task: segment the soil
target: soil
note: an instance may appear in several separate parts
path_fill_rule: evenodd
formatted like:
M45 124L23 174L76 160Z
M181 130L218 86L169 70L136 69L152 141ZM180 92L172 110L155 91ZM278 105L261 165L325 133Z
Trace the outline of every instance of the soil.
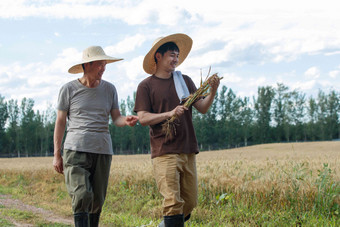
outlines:
M73 220L67 218L61 217L55 214L51 211L36 207L31 205L25 204L21 201L17 199L13 199L10 195L1 195L0 193L0 206L4 206L6 208L10 209L14 209L31 212L44 219L48 222L55 223L60 223L68 225L73 225ZM15 226L26 227L34 226L35 225L19 222L9 217L3 217L6 219L15 225ZM0 213L1 215L1 210Z

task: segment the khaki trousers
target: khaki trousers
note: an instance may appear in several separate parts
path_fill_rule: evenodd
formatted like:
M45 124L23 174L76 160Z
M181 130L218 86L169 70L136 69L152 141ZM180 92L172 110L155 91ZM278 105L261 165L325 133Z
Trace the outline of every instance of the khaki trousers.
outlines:
M64 167L65 183L69 194L72 199L72 209L74 214L79 213L100 213L105 200L109 176L112 157L111 155L96 154L92 153L80 152L65 149L63 161Z
M198 196L197 174L196 169L196 154L169 154L152 159L154 175L158 189L164 198L163 203L163 216L169 216L183 214L186 216L192 212L193 208L197 206L198 202L197 196Z

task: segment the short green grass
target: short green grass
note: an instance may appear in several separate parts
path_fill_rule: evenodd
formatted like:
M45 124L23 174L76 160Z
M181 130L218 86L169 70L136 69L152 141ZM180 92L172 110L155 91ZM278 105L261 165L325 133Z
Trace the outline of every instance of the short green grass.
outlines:
M8 220L1 217L1 213L0 216L0 226L4 226L9 227L16 226Z
M71 225L67 225L59 223L52 223L44 221L34 215L33 215L28 212L24 212L12 209L12 210L7 211L2 214L0 210L0 226L5 227L9 227L16 226L8 220L8 216L9 217L10 217L19 223L26 223L24 224L30 223L30 224L34 223L34 226L39 227L71 227ZM7 219L3 217L1 216L4 215Z
M47 221L42 217L41 216L30 211L21 210L12 208L8 208L2 205L0 205L0 226L15 226L14 224L10 222L10 220L14 220L19 223L30 224L31 224L38 227L62 227L71 226L59 223L52 223Z
M32 223L32 220L36 220L39 219L39 216L38 216L33 213L28 211L24 211L16 209L10 208L12 209L8 209L2 208L1 211L1 215L5 217L9 217L15 220L28 223Z
M12 208L8 209L2 206L1 208L0 206L0 226L15 226L7 219L9 218L19 223L30 224L34 226L41 227L68 227L72 225L67 225L59 223L52 223L45 220L40 216L33 213L29 211L24 211Z

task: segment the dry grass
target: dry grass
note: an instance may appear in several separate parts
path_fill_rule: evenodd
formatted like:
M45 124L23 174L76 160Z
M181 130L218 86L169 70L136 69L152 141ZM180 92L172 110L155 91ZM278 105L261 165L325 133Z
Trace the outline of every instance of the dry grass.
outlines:
M258 145L234 149L204 152L200 152L197 156L197 165L199 177L207 174L211 177L220 176L224 171L236 176L243 172L252 172L251 169L255 168L258 170L265 169L269 171L265 174L269 176L278 172L274 169L284 166L289 167L295 163L308 163L309 167L316 170L321 168L323 163L328 163L330 168L334 171L334 176L340 181L340 142L307 142L303 143L282 143ZM120 177L134 177L140 179L146 179L152 176L150 155L115 155L112 160L111 173L111 177L119 176ZM4 158L0 159L0 170L23 171L27 171L52 170L52 157L41 157L37 158Z
M198 173L201 205L196 210L197 214L213 212L203 207L212 203L216 204L216 196L226 193L233 194L233 203L247 202L258 201L278 209L285 206L290 206L294 201L300 204L296 205L307 210L312 206L318 191L316 181L325 164L331 169L331 177L336 182L340 183L340 142L307 142L305 143L291 143L269 144L226 150L202 152L197 156L197 169ZM26 190L27 200L30 204L39 204L43 207L49 207L53 210L58 210L62 215L70 214L70 202L63 181L63 176L56 173L52 167L52 157L45 158L24 158L0 159L0 172L2 176L0 180L1 185L21 184L19 175L28 180L27 185L36 179L40 179ZM118 155L113 157L111 169L109 190L110 194L118 193L122 190L131 190L133 194L143 196L147 195L149 190L157 194L152 174L152 167L150 155ZM139 213L142 217L144 213L157 219L160 213L160 202L155 206L151 205L143 210L141 207ZM110 202L115 200L109 197L108 202L111 206ZM158 195L156 201L160 200ZM339 195L337 200L339 204Z
M289 172L293 171L292 167L298 164L304 164L309 166L308 169L314 171L321 169L324 163L328 163L329 167L332 169L335 179L340 180L340 142L307 142L305 143L287 143L259 145L235 149L210 152L201 152L197 157L197 166L201 177L214 178L233 176L237 176L249 174L256 174L256 172L261 172L261 177L264 178L271 179L276 176L278 178L280 173L284 170Z

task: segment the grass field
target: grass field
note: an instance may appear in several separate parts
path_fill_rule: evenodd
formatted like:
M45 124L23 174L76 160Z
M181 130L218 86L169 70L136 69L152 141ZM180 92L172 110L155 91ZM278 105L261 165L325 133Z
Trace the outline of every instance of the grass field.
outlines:
M199 205L194 211L190 220L185 226L340 226L340 142L313 142L309 143L289 143L260 145L228 150L201 152L197 157L197 168L199 184ZM150 155L134 155L132 156L113 156L110 179L107 197L101 219L102 226L157 226L161 218L161 207L162 199L156 188L152 175ZM71 217L70 199L66 191L63 176L56 174L52 168L52 157L40 158L0 159L0 194L9 194L29 204L49 210L63 217ZM5 217L8 210L0 206L0 224L7 221ZM42 221L32 215L28 222L38 226L43 226ZM20 222L18 215L13 214L11 218Z

